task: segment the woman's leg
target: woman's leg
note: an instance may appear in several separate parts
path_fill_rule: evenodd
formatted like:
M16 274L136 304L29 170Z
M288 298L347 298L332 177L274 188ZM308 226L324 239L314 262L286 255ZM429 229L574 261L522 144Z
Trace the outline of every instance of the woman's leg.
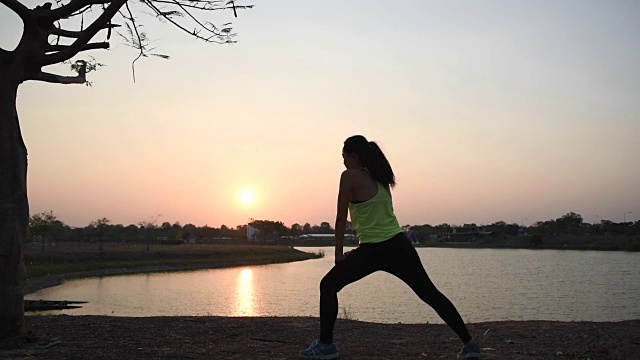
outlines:
M441 318L455 331L462 341L466 343L472 339L459 313L453 304L437 289L428 276L413 245L409 241L404 234L400 234L388 242L387 256L384 259L382 270L391 273L399 278L408 285L419 297L422 300L434 309Z
M375 248L377 244L368 244L359 247L351 251L344 260L338 263L325 275L320 284L320 343L329 344L333 343L333 331L338 312L338 302L337 293L347 285L356 281L380 269L376 256Z

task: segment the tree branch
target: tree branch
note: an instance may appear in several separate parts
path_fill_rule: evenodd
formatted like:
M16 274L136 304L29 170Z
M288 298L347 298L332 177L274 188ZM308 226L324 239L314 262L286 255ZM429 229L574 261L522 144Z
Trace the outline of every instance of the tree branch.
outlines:
M135 63L138 59L144 55L144 45L134 18L132 13L129 7L128 3L126 4L125 5L127 10L129 14L129 20L132 22L134 31L135 31L138 41L140 49L139 48L140 52L139 55L133 60L132 64L132 68L133 80L135 84Z
M71 15L75 12L87 6L92 5L107 4L112 2L112 0L72 0L69 4L62 6L51 11L48 18L52 21L58 20L69 17Z
M56 35L71 38L78 38L82 35L83 31L74 31L66 30L59 28L54 28L51 32L52 35ZM107 24L101 29L106 29L119 27L122 25L114 24Z
M29 76L28 76L26 80L33 80L61 84L82 84L86 82L86 76L64 76L43 72Z
M198 39L200 39L206 42L210 42L222 44L227 43L232 41L227 41L227 42L211 40L215 35L209 37L205 37L201 36L195 31L190 31L166 15L161 11L153 4L151 0L142 0L144 4L145 4L155 11L157 15L162 17L181 30L191 35Z
M216 32L217 28L213 27L213 29L209 29L204 25L194 16L181 4L177 1L172 1L178 6L199 26L206 31L207 31L217 36L221 36L222 34Z
M63 76L40 71L40 72L32 74L28 74L26 80L34 80L52 83L65 84L82 84L86 82L86 62L82 62L81 66L78 69L78 76Z
M179 5L200 10L209 11L221 10L232 9L249 9L253 7L252 5L242 6L216 6L212 5L212 2L208 1L183 1L161 0L153 0L154 3L159 3L175 5Z
M100 42L98 43L90 43L85 45L80 51L84 51L98 49L109 49L111 43L107 42ZM69 48L69 46L65 45L51 45L47 48L46 52L62 51Z
M69 59L74 56L83 49L86 44L95 36L97 32L105 26L108 22L118 11L124 4L128 0L114 0L94 22L86 29L82 33L74 42L73 44L66 49L54 54L46 55L37 62L41 66L45 66L61 62Z
M16 13L23 21L29 19L31 16L31 10L17 0L0 0L0 2Z
M71 38L78 38L83 33L80 31L74 31L66 30L59 28L53 28L55 29L51 30L51 34L54 35L66 37Z

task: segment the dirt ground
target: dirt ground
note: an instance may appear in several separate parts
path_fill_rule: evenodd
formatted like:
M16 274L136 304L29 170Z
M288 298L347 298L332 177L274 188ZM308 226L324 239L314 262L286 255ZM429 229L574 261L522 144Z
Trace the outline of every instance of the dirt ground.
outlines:
M120 317L59 315L55 316L29 315L26 320L30 338L14 339L0 343L0 359L104 359L108 360L135 359L296 359L298 353L317 337L319 326L318 319L310 317ZM483 359L638 359L640 352L640 320L601 323L583 322L516 321L469 324L469 329L483 349ZM336 326L335 339L341 359L455 359L461 343L446 325L432 324L381 324L339 319Z

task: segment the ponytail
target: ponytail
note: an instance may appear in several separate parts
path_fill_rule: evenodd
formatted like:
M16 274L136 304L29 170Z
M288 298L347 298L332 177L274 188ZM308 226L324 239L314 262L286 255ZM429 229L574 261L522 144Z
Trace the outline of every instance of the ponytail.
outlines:
M368 163L366 166L376 181L391 188L392 188L396 185L395 176L389 163L386 157L376 142L370 141L369 146L370 157L368 159Z
M395 176L388 160L376 142L369 141L363 136L357 135L349 138L344 142L343 152L348 153L355 153L358 157L362 166L367 168L369 172L375 181L392 188L396 185Z

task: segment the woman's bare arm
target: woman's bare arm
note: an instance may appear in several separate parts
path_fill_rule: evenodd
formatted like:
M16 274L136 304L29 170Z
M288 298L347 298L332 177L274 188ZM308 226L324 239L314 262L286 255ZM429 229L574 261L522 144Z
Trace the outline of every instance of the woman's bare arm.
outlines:
M335 261L336 263L343 260L344 256L343 249L344 237L346 226L348 211L348 207L353 189L354 181L354 175L352 171L346 170L342 174L340 180L339 190L337 204L337 212L335 224Z

